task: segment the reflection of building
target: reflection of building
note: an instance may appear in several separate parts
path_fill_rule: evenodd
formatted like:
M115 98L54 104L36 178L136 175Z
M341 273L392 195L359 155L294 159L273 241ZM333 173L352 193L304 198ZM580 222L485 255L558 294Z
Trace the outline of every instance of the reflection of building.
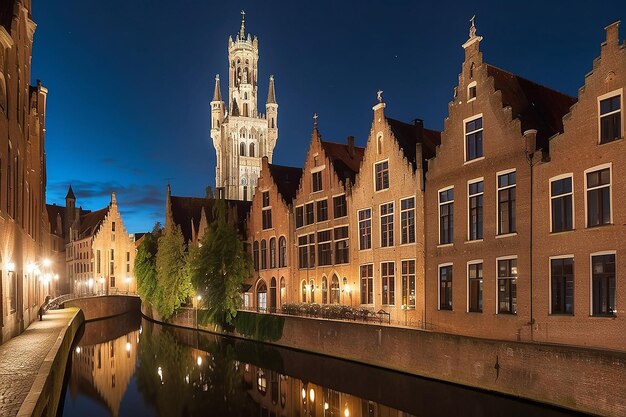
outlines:
M0 321L1 332L0 343L18 334L34 320L45 295L52 292L50 277L41 267L49 253L49 237L47 216L44 209L46 193L45 123L47 90L39 81L36 86L30 86L33 39L36 26L32 19L30 0L2 0L0 7Z
M136 281L134 277L134 261L136 250L133 235L126 232L117 203L115 192L111 196L111 202L107 207L91 212L76 207L76 198L70 185L66 198L66 206L47 205L48 213L53 219L51 228L57 241L64 240L66 275L60 279L70 292L83 294L98 293L136 292Z
M118 417L120 404L129 383L135 372L139 338L139 331L133 331L114 340L89 346L78 346L72 355L72 373L70 381L70 393L72 398L76 398L78 392L89 397L105 406L110 412L112 417Z
M221 96L219 76L216 76L214 95L211 105L211 135L216 152L216 188L225 192L222 196L228 199L251 201L261 169L261 158L267 156L271 163L278 135L277 116L278 107L275 97L273 76L270 76L265 115L260 113L257 108L258 72L258 40L245 33L244 21L242 12L241 28L234 41L230 37L228 43L229 75L228 102L230 108L226 109Z

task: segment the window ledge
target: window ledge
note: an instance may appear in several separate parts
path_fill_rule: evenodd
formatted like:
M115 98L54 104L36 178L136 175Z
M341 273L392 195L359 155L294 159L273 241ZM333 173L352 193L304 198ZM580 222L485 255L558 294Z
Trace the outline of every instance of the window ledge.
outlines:
M388 187L386 188L385 188L378 190L375 189L375 193L381 193L389 190L390 188Z
M575 231L578 229L573 229L575 228L567 230L559 231L551 231L550 234L552 236L560 235L570 233Z
M613 223L609 223L607 224L603 224L591 226L588 226L584 229L589 230L600 230L614 225Z
M569 317L573 318L574 316L574 314L572 313L551 313L547 316L552 317L562 317L566 318Z
M483 239L475 239L473 240L467 240L463 243L467 244L470 244L483 242Z
M475 158L471 160L465 161L463 165L467 165L480 161L484 160L485 158L484 156L480 156L482 157Z
M466 311L466 313L471 314L481 314L484 312L482 311Z
M624 141L624 137L620 137L612 140L608 142L602 143L599 139L599 141L597 145L600 146L609 145L613 143L619 143Z
M437 248L442 248L451 247L455 244L453 243L448 243L444 244L441 244L437 245Z
M468 103L474 101L476 101L476 97L475 97L468 99L466 102Z
M588 316L589 318L608 319L615 319L617 318L617 314L593 314Z
M517 236L517 232L513 232L515 233L511 233L496 235L495 238L497 239L510 237Z
M448 312L452 312L455 311L451 308L440 308L442 307L438 308L438 311Z
M412 242L408 243L403 243L395 246L402 247L411 246L416 244L416 242Z

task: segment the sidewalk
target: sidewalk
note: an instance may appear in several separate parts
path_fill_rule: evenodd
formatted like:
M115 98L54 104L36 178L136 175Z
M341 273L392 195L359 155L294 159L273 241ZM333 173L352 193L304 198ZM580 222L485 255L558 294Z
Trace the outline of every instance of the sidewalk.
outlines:
M34 383L42 364L48 353L76 313L76 309L65 309L63 310L50 310L44 316L42 321L35 321L20 335L0 345L0 416L12 417L16 415Z

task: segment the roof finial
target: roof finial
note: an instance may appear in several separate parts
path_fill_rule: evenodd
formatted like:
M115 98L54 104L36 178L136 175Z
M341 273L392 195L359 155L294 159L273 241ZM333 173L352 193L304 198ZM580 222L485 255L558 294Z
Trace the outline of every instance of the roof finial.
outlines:
M377 99L379 103L382 103L382 95L383 91L379 89L377 93Z
M317 121L318 117L317 113L314 113L313 117L314 123L314 128L317 128Z
M473 15L471 19L470 18L471 26L469 31L469 35L470 39L476 37L476 33L475 20L476 15Z
M241 40L244 40L245 38L245 11L243 10L241 10L241 19L242 17L241 23L240 34L239 36Z

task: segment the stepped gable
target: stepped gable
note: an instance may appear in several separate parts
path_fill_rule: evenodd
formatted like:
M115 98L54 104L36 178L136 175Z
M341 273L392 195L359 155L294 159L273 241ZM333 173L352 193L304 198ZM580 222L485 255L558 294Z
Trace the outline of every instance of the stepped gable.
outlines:
M363 147L359 147L352 145L325 141L320 139L320 143L326 155L331 162L336 173L340 180L345 183L348 178L352 184L353 183L359 170L361 162L363 158L365 149Z
M302 169L293 167L284 166L273 164L268 164L270 172L279 192L286 203L291 204L296 195L302 175Z
M567 114L571 106L576 103L577 99L557 91L541 85L514 74L491 65L487 64L488 75L494 79L495 90L501 91L503 107L511 106L512 112L512 117L521 120L521 133L531 129L537 129L537 148L545 148L548 144L549 139L556 134L563 132L563 116Z

